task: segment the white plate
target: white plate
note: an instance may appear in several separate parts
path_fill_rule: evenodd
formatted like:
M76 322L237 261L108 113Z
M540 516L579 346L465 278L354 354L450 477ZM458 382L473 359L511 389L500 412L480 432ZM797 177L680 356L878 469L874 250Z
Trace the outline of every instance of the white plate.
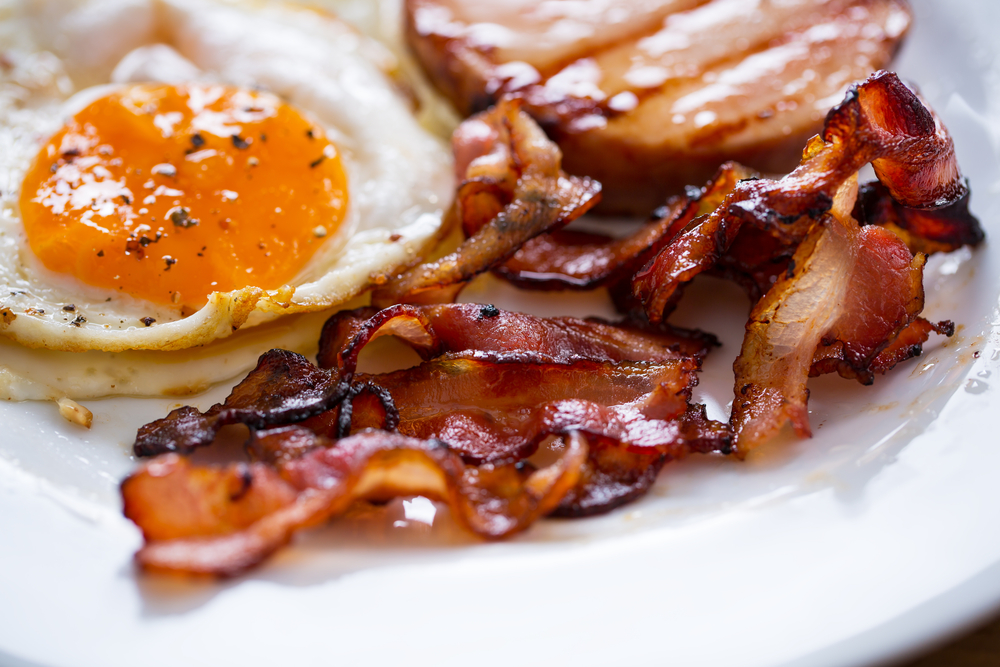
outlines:
M293 546L247 576L220 585L138 577L130 561L141 540L136 529L120 516L117 483L134 465L128 450L136 426L163 414L172 401L121 399L89 402L97 421L87 434L56 418L54 404L0 404L0 664L50 667L257 664L314 665L372 663L421 665L518 664L861 665L902 657L956 632L1000 605L1000 538L995 513L1000 504L997 379L1000 375L1000 257L994 245L934 260L927 276L929 318L954 318L960 333L867 388L830 376L812 382L811 419L817 434L811 441L790 441L747 463L703 457L666 467L650 496L602 518L543 522L517 540L489 545L464 537L440 513L431 528L414 519L420 507L393 503L387 512L408 525L386 531L385 517L338 522L300 537ZM1000 48L994 34L1000 7L991 0L940 3L914 0L917 24L896 65L919 86L955 136L961 164L972 182L974 209L993 241L1000 237ZM689 296L681 318L721 335L726 345L709 359L699 394L718 418L731 398L731 364L742 334L745 300L727 284L703 280ZM587 312L608 306L585 297L527 297L487 282L465 296L549 314ZM219 388L193 400L202 409L227 393ZM716 301L695 311L690 303Z

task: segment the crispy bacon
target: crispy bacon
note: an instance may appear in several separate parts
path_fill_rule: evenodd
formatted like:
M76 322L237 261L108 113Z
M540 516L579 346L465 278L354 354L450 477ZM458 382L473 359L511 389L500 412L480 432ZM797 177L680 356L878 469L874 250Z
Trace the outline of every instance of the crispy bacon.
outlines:
M875 182L861 186L853 216L863 225L874 224L891 230L907 244L911 251L929 254L952 251L966 245L975 246L984 240L984 233L969 210L970 192L945 207L931 209L911 208L894 201L885 185Z
M579 514L606 511L645 492L662 463L694 451L727 452L731 435L725 426L711 421L687 404L698 363L714 341L703 334L670 330L643 330L572 318L539 318L469 303L434 306L397 305L379 312L363 323L359 319L371 314L371 309L340 313L328 320L321 343L320 364L334 366L353 363L357 347L381 335L394 334L410 344L428 362L416 367L382 375L357 377L385 388L399 407L399 431L414 437L444 439L470 463L531 456L546 436L582 431L605 460L629 461L632 467L615 466L596 476L586 491L578 488L566 512ZM353 429L382 428L385 413L377 403L363 400L352 407ZM302 423L327 436L336 432L343 414L333 411ZM611 454L604 450L611 447L634 454Z
M384 306L399 303L438 303L452 301L468 281L509 258L526 241L548 230L559 228L592 208L599 200L600 184L588 178L568 176L561 170L561 153L515 101L502 101L493 108L468 121L455 135L457 164L466 168L456 194L456 204L469 237L455 252L439 260L420 265L373 292L373 304Z
M849 180L837 195L837 205L813 230L794 255L790 274L781 278L753 308L740 355L733 366L736 374L735 393L731 423L737 435L737 452L743 454L770 438L789 420L800 436L809 436L806 382L820 346L830 357L816 368L823 371L835 359L837 369L868 384L872 378L871 364L902 330L915 321L923 306L922 270L924 255L913 256L902 241L890 231L875 226L859 227L850 215L857 191L856 179Z
M810 371L810 377L835 372L847 379L856 379L863 384L871 384L874 380L874 373L884 374L899 363L922 354L922 346L928 339L932 332L949 337L955 334L955 324L950 321L932 323L919 316L903 330L866 365L856 366L846 355L844 341L837 340L818 346Z
M685 197L678 197L654 213L652 220L635 233L625 238L615 239L602 235L569 230L560 230L544 234L528 241L506 262L493 269L494 274L521 288L541 290L589 290L608 285L629 278L663 247L696 213L697 202Z
M328 421L336 414L338 421L362 388L377 397L390 378L397 378L403 389L386 389L390 395L405 391L406 375L354 376L359 352L379 335L398 335L428 360L447 352L472 354L466 363L512 368L514 363L564 365L572 361L590 360L595 362L694 360L694 369L715 342L713 337L696 332L665 328L657 332L574 318L542 318L500 310L488 305L460 304L417 306L401 304L382 311L363 309L335 314L324 327L319 358L322 368L316 368L300 355L276 349L262 355L257 367L235 388L224 403L215 405L203 413L192 407L178 408L166 417L141 427L133 448L138 456L149 456L171 452L186 453L211 443L223 425L241 423L256 429L293 423L325 413ZM361 414L380 413L380 426L395 427L395 412L386 410L385 396ZM346 427L337 421L323 432L332 437L345 434L351 421L348 413ZM473 405L478 397L470 396L457 405ZM426 391L441 391L433 381L425 385ZM452 367L465 363L455 357Z
M279 380L274 352L265 354L257 370L222 404L195 418L199 438L188 439L188 448L211 441L223 414L228 423L243 417L252 429L248 449L255 463L219 468L194 466L172 454L152 461L122 485L127 516L141 525L147 542L136 558L147 569L233 574L255 564L287 542L294 531L327 520L358 499L384 500L395 495L424 495L447 502L461 524L484 537L500 537L522 529L544 514L585 515L609 510L646 492L664 463L692 452L728 452L732 444L728 426L707 420L704 410L688 404L697 371L713 340L697 333L620 328L601 321L535 317L472 304L420 306L401 304L385 310L361 309L333 315L324 330L320 359L331 369L305 369L306 409L292 412L285 387L258 402L277 411L275 416L254 413L246 391L265 389L261 379ZM376 337L396 334L428 360L415 367L377 375L356 373L359 352ZM538 471L533 461L542 443L557 442L558 462ZM142 430L163 439L178 426L173 415ZM327 399L333 381L347 387L324 412L312 410ZM176 510L166 507L166 498L178 499ZM306 363L295 354L285 359Z
M509 260L493 270L497 275L523 288L588 290L630 279L633 274L655 256L696 218L714 210L740 179L750 177L754 172L733 163L721 170L715 179L703 188L688 187L685 196L675 197L654 213L652 220L632 235L619 239L563 230L542 235L528 242Z
M684 414L698 364L690 359L655 362L603 362L581 359L566 363L554 363L523 352L501 354L480 352L468 356L446 355L409 369L373 376L358 376L387 390L399 408L399 432L415 437L444 440L470 463L530 457L545 436L578 430L611 438L623 446L666 449L679 456L688 448L674 419ZM384 415L371 401L353 407L354 428L384 428ZM339 417L332 411L302 423L324 435L335 435ZM583 405L598 411L581 423L574 408Z
M276 474L263 463L225 468L198 467L173 454L150 462L122 483L125 515L140 525L147 542L135 556L140 565L151 570L231 576L257 564L288 542L295 531L314 526L344 511L358 499L384 500L398 495L421 495L448 503L455 519L475 534L494 540L523 530L540 517L548 514L577 482L588 450L585 438L571 433L557 462L538 470L518 464L467 466L440 441L423 441L383 432L367 432L340 441L335 446L321 437L299 433L298 438L313 437L313 446L305 454L284 463ZM235 478L241 486L238 494L225 495Z
M887 192L904 207L923 211L948 209L948 238L976 243L984 238L980 227L961 202L968 197L968 189L958 167L951 138L936 116L893 73L879 72L850 90L845 100L828 114L823 133L809 142L799 167L780 180L740 180L718 208L708 215L695 221L637 274L632 289L645 306L650 320L659 321L677 289L685 282L716 265L736 238L743 224L749 223L788 244L800 244L821 216L830 209L835 191L869 161ZM908 229L910 235L934 234L933 225L913 223Z
M136 455L142 457L172 452L187 453L198 447L210 444L223 426L240 423L256 428L295 422L328 410L341 402L349 392L352 369L344 373L319 369L301 355L286 350L271 350L260 357L257 366L232 391L223 404L214 405L203 413L189 405L173 410L166 417L142 426L139 430L133 448Z
M433 306L397 305L371 315L371 308L337 313L324 326L319 359L322 366L353 367L358 349L380 335L395 334L430 361L413 368L375 376L360 375L355 379L384 387L399 407L399 430L415 437L446 439L471 462L530 455L543 436L573 430L533 416L573 398L606 411L609 421L643 396L649 405L640 411L633 407L631 418L647 431L642 442L619 431L617 441L622 444L649 447L686 447L670 420L685 413L687 396L697 377L693 374L715 340L698 332L648 331L575 318L542 318L474 304L452 304ZM371 400L353 406L354 428L383 427L384 410ZM327 436L335 434L341 416L334 410L304 423ZM728 434L713 441L715 450L725 448Z
M447 353L461 353L475 350L485 352L514 352L529 351L558 363L579 359L602 361L645 361L656 362L685 357L704 358L716 341L714 337L700 332L667 327L654 331L641 330L627 324L613 324L592 318L584 320L568 317L545 318L499 309L491 305L467 304L448 304L425 306L400 304L378 311L373 308L343 311L332 316L324 326L321 336L318 361L321 368L354 368L360 349L379 336L393 335L406 342L425 360Z

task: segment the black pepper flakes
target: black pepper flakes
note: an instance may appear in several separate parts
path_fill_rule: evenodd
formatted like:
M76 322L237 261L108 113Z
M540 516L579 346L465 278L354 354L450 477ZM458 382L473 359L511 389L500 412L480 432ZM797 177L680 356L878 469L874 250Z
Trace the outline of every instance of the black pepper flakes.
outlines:
M167 211L167 216L175 226L183 228L189 228L199 224L199 220L190 216L190 211L186 208L181 206L177 206Z
M177 263L176 259L169 256L164 256L163 259L166 266L165 271L169 271L173 265Z
M200 148L205 145L205 139L198 132L192 135L190 140L193 147L196 149Z
M82 315L78 315L75 319L70 322L70 324L79 327L84 323L86 323L86 318Z
M476 319L478 320L495 318L500 315L500 310L495 305L487 304L481 307Z
M151 326L152 324L156 322L155 318L150 317L146 317L139 320L147 327Z
M62 307L63 310L67 312L74 312L75 310L75 305L73 304L69 304Z
M231 136L231 140L234 147L240 150L245 150L252 144L253 140L252 138L243 139L239 134L235 134Z
M326 158L325 154L320 156L320 157L313 161L309 164L310 168L315 168L319 166Z
M97 253L97 257L102 257L104 256L104 252L103 250L99 250Z
M310 139L314 139L315 137L315 133L313 129L314 128L309 128L306 132L306 136Z

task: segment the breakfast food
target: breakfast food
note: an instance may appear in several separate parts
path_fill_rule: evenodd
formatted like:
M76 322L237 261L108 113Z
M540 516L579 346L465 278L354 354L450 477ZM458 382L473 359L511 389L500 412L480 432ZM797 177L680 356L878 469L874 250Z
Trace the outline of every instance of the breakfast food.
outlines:
M695 453L743 456L789 423L807 436L807 377L832 372L866 383L919 352L932 333L952 335L953 323L923 320L922 255L981 242L947 132L896 76L882 72L850 90L790 176L776 180L729 161L705 184L664 202L661 195L730 157L767 155L756 167L778 165L849 82L888 59L910 22L902 0L792 0L741 32L746 43L718 38L758 14L739 3L605 3L609 23L597 43L573 38L543 57L552 44L521 44L544 60L505 61L479 23L467 34L443 2L408 3L412 42L461 85L482 87L497 103L462 124L451 138L455 164L419 126L405 93L419 88L392 79L393 56L329 16L267 3L136 0L110 3L49 0L25 5L22 44L1 64L6 174L0 269L3 346L35 346L40 354L97 354L112 369L94 381L93 365L38 389L0 367L0 390L9 398L56 398L64 419L88 428L96 415L69 398L122 392L164 395L197 390L238 371L220 352L235 329L252 329L232 358L271 347L226 399L209 408L179 407L140 428L132 451L147 460L121 484L125 512L146 538L137 560L145 569L231 575L261 563L301 530L350 511L352 504L419 494L448 505L458 524L486 539L510 536L545 516L586 516L608 511L647 494L665 463ZM729 424L711 419L692 393L715 337L664 323L691 278L709 272L738 281L755 303L736 368L735 403ZM530 317L485 304L451 303L475 276L489 270L523 288L608 290L622 320ZM601 171L614 210L664 203L638 232L615 239L561 228L598 204L602 183L566 173L562 153L530 115L566 146L575 169ZM328 318L317 313L373 287L370 306L352 307L325 320L316 364L287 348L288 330ZM158 381L117 354L167 355L214 341L185 358L208 374ZM422 362L382 373L359 370L359 353L390 334L412 348ZM441 259L416 264L441 233L446 209L467 240ZM242 432L248 461L207 465L200 450ZM872 161L881 182L859 187L857 170ZM572 26L572 20L525 27L550 36ZM682 73L675 46L686 39L693 50ZM584 87L595 68L616 75ZM754 87L758 104L732 104Z
M510 101L468 120L455 134L456 162L464 171L454 209L469 239L449 256L413 270L379 289L374 301L405 302L337 313L324 326L317 366L293 353L272 349L224 401L204 411L184 406L140 428L133 449L138 456L156 456L123 483L124 512L142 529L146 541L136 560L149 570L232 575L258 563L290 540L293 532L344 512L354 502L418 493L448 504L460 525L487 539L510 535L544 515L585 516L608 511L645 494L666 462L694 452L745 456L790 421L801 435L808 435L806 379L829 371L864 382L917 354L931 333L953 334L953 323L922 320L924 255L907 247L957 247L982 241L982 231L967 209L968 188L959 171L950 137L935 116L894 74L879 72L850 90L806 149L801 166L781 180L762 179L737 164L726 164L706 187L671 201L658 217L626 240L591 238L584 244L555 234L581 198L593 190L559 173L559 152ZM674 329L661 321L691 277L719 266L757 296L740 355L735 362L736 394L730 424L715 422L690 401L700 365L715 341L705 333ZM626 318L620 322L533 317L482 304L449 304L473 274L491 266L529 286L533 280L516 248L528 244L553 249L541 287L576 280L572 265L592 266L591 284L629 284L632 292L615 291ZM246 449L252 461L223 467L194 465L180 456L212 444L223 427L236 423L250 427ZM418 366L377 374L358 373L359 353L373 341L388 334L402 340L424 360ZM859 209L857 171L871 160L879 177ZM649 260L636 273L628 249Z
M590 2L524 2L486 3L469 0L406 0L407 38L432 81L465 116L483 110L504 96L517 96L563 150L567 172L592 176L604 185L604 209L644 215L687 185L704 182L724 160L737 160L764 172L784 172L793 167L803 143L819 129L824 115L850 84L887 65L910 24L910 10L905 0L798 0L776 3L670 0Z
M696 371L712 340L694 332L633 330L595 321L537 318L470 303L435 306L394 306L376 313L371 309L334 315L325 328L318 369L300 356L276 350L263 355L258 366L225 401L204 412L183 407L141 429L134 448L139 455L181 452L210 444L223 425L240 422L254 427L248 449L254 462L221 468L193 465L172 453L153 459L123 483L124 512L143 529L147 542L136 558L148 569L230 575L256 564L290 539L292 532L344 512L353 501L386 499L399 495L424 495L447 503L460 523L482 537L497 538L522 530L544 515L582 516L607 511L646 493L664 463L695 451L728 451L729 429L706 418L703 409L689 404ZM401 338L427 360L415 368L375 375L356 373L357 354L375 338L390 334ZM531 457L552 443L555 462L541 466Z
M0 334L22 345L69 351L175 350L203 344L281 315L325 309L345 301L369 287L374 277L414 263L437 239L451 195L451 162L446 149L417 125L408 102L379 65L391 65L389 53L332 17L283 6L152 0L128 3L29 2L21 11L21 47L6 54L0 129L3 175L0 262Z

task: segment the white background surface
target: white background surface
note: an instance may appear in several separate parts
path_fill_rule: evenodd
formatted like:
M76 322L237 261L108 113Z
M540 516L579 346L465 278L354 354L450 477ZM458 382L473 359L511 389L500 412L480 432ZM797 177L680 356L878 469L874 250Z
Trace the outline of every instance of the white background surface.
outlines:
M831 376L812 381L811 421L817 436L808 441L789 440L744 463L701 456L667 466L649 497L604 517L571 521L547 520L509 543L484 544L462 535L440 512L431 528L412 520L406 528L386 529L384 520L341 521L310 533L253 573L220 585L139 576L130 563L140 535L119 513L117 483L134 465L128 451L137 426L165 413L173 401L121 399L89 402L96 425L87 433L58 418L54 404L0 404L0 664L54 667L259 664L314 665L373 663L421 665L518 664L865 665L903 656L954 633L1000 604L1000 539L995 508L1000 507L1000 440L998 432L1000 361L1000 258L994 244L1000 236L1000 46L995 36L1000 6L988 0L941 3L915 0L916 25L896 65L904 76L918 85L956 138L960 162L973 184L973 207L990 236L983 248L933 260L926 276L928 319L954 318L961 330L947 345L934 345L869 388ZM718 419L731 399L731 363L739 348L747 303L734 287L706 279L691 289L678 320L719 334L725 345L710 356L698 394ZM603 314L608 305L599 299L522 295L487 280L463 296L547 314ZM203 409L226 394L224 387L192 400ZM389 518L405 519L405 506L395 502Z

